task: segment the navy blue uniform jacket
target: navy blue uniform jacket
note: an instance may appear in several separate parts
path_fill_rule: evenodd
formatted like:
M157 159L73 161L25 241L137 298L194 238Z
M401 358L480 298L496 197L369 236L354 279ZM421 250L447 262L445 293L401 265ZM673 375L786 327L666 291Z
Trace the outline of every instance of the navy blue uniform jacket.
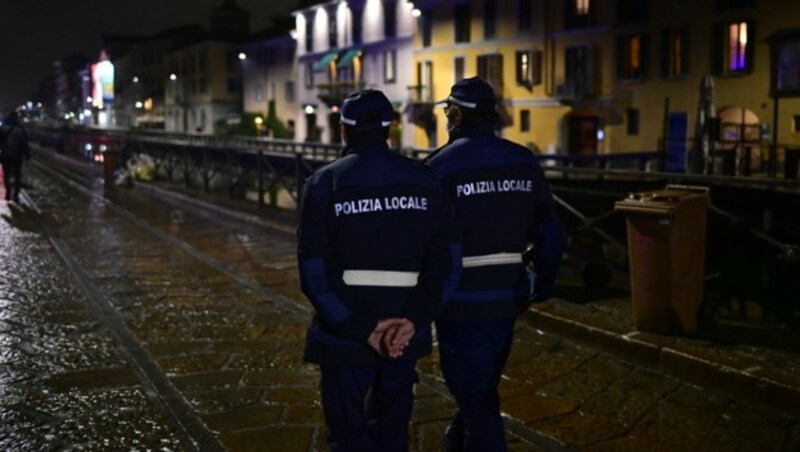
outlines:
M328 365L369 365L383 359L368 346L367 339L380 319L406 317L415 323L416 333L401 359L415 359L431 352L431 323L441 311L455 287L460 270L461 252L451 206L440 183L429 167L392 152L384 144L353 150L340 159L316 171L305 184L298 229L298 262L302 289L317 311L308 331L304 356L306 361ZM397 272L406 276L418 272L413 281L405 286L382 285L378 280L345 284L345 275L355 271L363 274Z
M513 317L528 308L531 300L529 278L519 255L531 244L535 244L534 267L537 275L535 287L537 300L551 297L556 276L564 248L564 234L560 223L555 215L551 191L538 162L529 149L495 136L491 131L473 132L456 139L433 154L426 161L442 180L454 202L457 221L460 227L464 259L464 268L456 291L442 315L442 319L456 321L478 321ZM498 258L507 262L493 265Z

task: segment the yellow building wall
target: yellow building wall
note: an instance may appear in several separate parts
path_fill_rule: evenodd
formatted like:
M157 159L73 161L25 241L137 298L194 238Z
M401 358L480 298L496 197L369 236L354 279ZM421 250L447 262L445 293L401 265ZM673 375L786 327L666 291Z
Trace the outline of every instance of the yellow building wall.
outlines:
M687 112L687 133L690 140L694 134L701 79L712 70L711 41L715 24L741 20L755 20L755 51L753 71L749 74L732 76L714 76L717 113L726 107L736 106L748 109L774 132L774 100L770 97L771 55L766 39L777 30L800 27L800 3L777 0L758 0L754 9L717 12L714 0L676 0L668 2L651 2L650 19L647 23L622 26L616 24L616 2L595 0L597 9L597 26L585 29L563 30L565 1L534 1L534 26L532 32L520 33L517 29L517 0L497 0L497 37L486 42L483 38L483 0L471 0L471 42L455 44L454 39L454 6L452 2L420 2L421 8L432 8L434 20L431 47L422 48L420 29L415 32L413 72L418 61L433 61L434 99L445 99L454 80L454 57L465 57L465 77L476 75L478 54L502 53L504 83L502 103L511 122L502 132L504 137L541 151L556 149L565 154L565 117L571 111L592 111L598 116L606 138L598 144L597 153L656 151L661 145L665 124L665 103L669 102L669 112ZM595 50L595 96L582 102L559 102L555 95L555 85L564 80L565 50L571 46L589 46ZM623 81L617 77L617 38L625 33L646 32L649 36L648 76L643 81ZM663 29L684 26L689 28L689 74L680 78L665 78L661 73L661 43ZM516 84L515 51L524 48L542 50L543 82L530 91ZM777 119L779 144L800 147L800 131L794 130L794 117L800 114L800 98L780 99ZM639 110L640 125L638 135L628 135L625 111L629 109ZM436 108L438 145L444 144L447 138L445 117L441 108ZM531 132L520 132L519 112L523 108L531 111ZM415 146L425 148L428 142L424 129L416 126Z

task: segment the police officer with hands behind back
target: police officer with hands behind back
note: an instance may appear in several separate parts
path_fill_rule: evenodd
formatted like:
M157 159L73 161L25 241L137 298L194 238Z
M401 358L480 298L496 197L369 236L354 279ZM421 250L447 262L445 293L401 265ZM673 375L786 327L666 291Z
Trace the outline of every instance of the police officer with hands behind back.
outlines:
M431 325L455 288L461 268L461 252L451 206L439 181L429 168L389 150L386 142L394 111L384 93L374 90L365 90L348 95L341 108L341 122L346 145L342 158L316 171L306 183L301 203L298 231L298 262L302 289L317 311L307 333L304 360L320 365L322 403L328 430L328 443L332 451L408 451L408 427L413 401L413 386L417 379L415 367L418 358L431 352Z
M529 307L531 301L543 300L552 296L557 272L564 248L564 232L554 213L552 194L539 164L529 149L497 137L494 132L498 118L495 93L491 86L476 76L457 82L444 102L450 139L447 145L432 154L426 161L440 177L453 201L463 248L463 272L455 293L436 323L442 372L459 409L445 435L444 449L488 452L507 451L497 389L511 346L515 318ZM533 263L536 275L534 290L521 254L533 243Z

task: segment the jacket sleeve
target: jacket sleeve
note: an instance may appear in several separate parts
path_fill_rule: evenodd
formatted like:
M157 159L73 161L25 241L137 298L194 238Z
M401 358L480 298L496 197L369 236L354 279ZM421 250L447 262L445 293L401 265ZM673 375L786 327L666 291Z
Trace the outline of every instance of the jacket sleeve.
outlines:
M298 261L301 289L313 305L321 321L334 330L337 335L356 341L366 341L377 324L377 319L352 309L352 296L342 279L343 269L335 255L326 218L330 199L330 192L309 179L305 185L300 207L300 217L297 231Z
M536 275L534 301L543 301L553 296L557 274L566 246L566 236L560 221L556 216L553 196L549 185L545 179L541 167L536 163L535 171L536 185L538 189L531 230L529 232L529 239L534 245L533 265Z
M449 301L458 283L462 268L462 249L452 204L448 198L445 191L440 189L435 206L435 218L432 236L427 246L426 253L420 273L417 286L413 290L412 295L405 311L405 317L413 322L417 330L427 327L441 312Z

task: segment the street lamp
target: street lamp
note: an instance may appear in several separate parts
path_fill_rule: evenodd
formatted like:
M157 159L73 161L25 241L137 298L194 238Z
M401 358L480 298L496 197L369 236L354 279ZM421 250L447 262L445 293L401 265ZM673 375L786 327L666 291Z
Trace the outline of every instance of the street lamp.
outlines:
M186 101L183 97L183 90L181 85L177 83L178 77L176 73L170 73L169 78L173 83L173 91L174 95L175 103L181 109L182 123L182 127L181 131L185 133L187 130L187 108ZM177 130L177 123L176 128Z

